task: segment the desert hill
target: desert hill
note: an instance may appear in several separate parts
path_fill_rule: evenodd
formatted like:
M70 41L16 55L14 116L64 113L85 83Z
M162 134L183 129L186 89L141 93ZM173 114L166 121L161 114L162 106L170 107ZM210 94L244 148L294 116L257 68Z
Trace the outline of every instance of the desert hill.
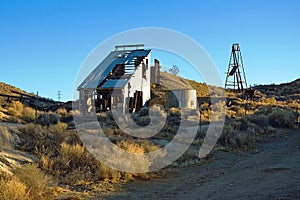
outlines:
M27 94L30 94L21 89L11 85L7 84L3 82L0 82L0 93L2 94L13 95L13 92L11 91L14 91Z
M36 107L35 103L36 101L36 95L32 93L27 92L21 89L11 85L1 82L0 83L0 105L5 108L8 103L17 100L15 101L20 101L25 105L31 107ZM39 110L54 111L57 109L61 107L65 108L69 110L71 109L71 102L64 103L62 102L58 102L51 99L39 96L38 97L38 108Z
M221 88L215 86L207 85L206 83L202 83L192 80L191 80L178 76L165 72L161 72L161 85L167 88L164 89L174 90L179 89L192 89L196 90L198 98L199 97L206 97L210 95L210 92L214 94L215 93L220 93Z
M17 94L13 92L16 92L25 94L30 95L32 95L23 90L14 86L1 82L0 83L0 94L7 95L17 96ZM0 101L1 105L5 102L7 98L2 96L0 96Z
M300 78L296 80L289 83L284 83L277 85L273 84L267 85L259 85L254 87L254 89L259 91L264 94L270 97L273 96L273 97L277 97L293 99L300 99Z
M173 75L165 72L161 72L161 85L169 87L166 89L193 89L197 91L197 96L200 97L206 97L210 95L210 92L214 94L215 93L220 93L221 88L214 86L208 85L204 83L201 83L178 76ZM253 87L256 90L260 93L267 97L273 97L291 99L300 99L300 78L296 80L289 83L275 84L264 85L260 85Z

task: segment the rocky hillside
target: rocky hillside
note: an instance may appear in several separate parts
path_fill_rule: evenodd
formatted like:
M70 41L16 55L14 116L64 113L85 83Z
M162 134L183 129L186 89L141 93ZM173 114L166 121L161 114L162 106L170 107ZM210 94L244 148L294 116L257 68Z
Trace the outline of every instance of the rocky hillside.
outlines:
M215 93L219 93L221 88L217 87L204 84L206 83L201 83L191 80L186 79L182 77L176 76L162 71L161 76L161 85L166 86L168 87L164 89L171 89L169 90L178 89L193 89L197 91L197 96L200 97L205 97L210 96L210 92ZM255 91L256 90L264 96L269 97L273 97L291 99L300 99L300 78L290 83L289 83L265 85L259 85L254 87Z
M161 85L167 90L186 89L192 89L196 90L197 94L198 97L209 96L209 88L214 89L216 89L216 87L211 87L205 84L206 83L201 83L191 80L186 79L182 77L173 75L166 72L161 72Z
M15 100L20 100L21 95L22 97L22 101L24 105L35 108L36 97L35 94L29 93L23 90L5 83L1 82L0 83L0 120L1 118L1 107L4 108L7 106L7 101L8 99L10 103L11 102ZM59 108L64 108L68 110L72 109L72 102L68 102L64 103L62 102L58 102L48 98L40 97L39 95L38 100L38 110L54 111L58 109ZM13 96L8 98L8 97L4 95L8 95Z
M0 172L12 173L11 172L11 170L16 167L20 166L20 164L29 163L33 163L36 159L31 155L27 153L19 151L14 149L14 145L17 140L19 140L19 138L17 134L16 134L18 126L23 126L21 125L15 125L3 123L0 122Z
M300 99L300 78L290 83L285 83L277 85L273 84L269 85L259 85L253 88L256 90L257 90L266 95L269 97L275 97L285 99Z
M29 95L31 95L25 91L21 89L5 83L1 82L0 83L0 94L9 95L19 96L13 92L23 93ZM7 98L2 96L0 96L0 101L1 105L5 102Z
M21 89L11 85L1 82L0 83L0 94L4 94L13 95L13 92L11 91L14 91L22 93L28 94L27 92Z

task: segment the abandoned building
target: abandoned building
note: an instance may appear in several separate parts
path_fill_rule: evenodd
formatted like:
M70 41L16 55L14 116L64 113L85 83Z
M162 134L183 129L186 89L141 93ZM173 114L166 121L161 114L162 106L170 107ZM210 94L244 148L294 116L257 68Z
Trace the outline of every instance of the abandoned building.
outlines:
M89 112L98 112L105 111L116 108L124 113L127 112L132 112L138 110L145 105L150 98L150 81L151 77L150 72L150 60L151 50L144 49L144 45L140 44L135 45L129 45L115 46L115 50L110 53L87 77L78 87L80 104L81 110ZM153 69L159 69L155 65ZM154 78L156 82L158 78Z

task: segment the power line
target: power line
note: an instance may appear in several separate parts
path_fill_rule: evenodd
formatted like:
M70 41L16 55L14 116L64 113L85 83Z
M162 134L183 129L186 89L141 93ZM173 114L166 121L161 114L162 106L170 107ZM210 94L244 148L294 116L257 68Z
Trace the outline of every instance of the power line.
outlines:
M57 95L59 103L61 101L61 97L62 95L61 91L58 91Z

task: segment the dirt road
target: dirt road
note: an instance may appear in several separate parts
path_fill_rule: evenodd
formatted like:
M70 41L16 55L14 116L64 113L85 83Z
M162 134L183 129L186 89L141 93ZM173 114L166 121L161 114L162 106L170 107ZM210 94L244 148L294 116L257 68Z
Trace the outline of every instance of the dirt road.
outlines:
M275 138L269 138L267 142L256 144L253 150L246 152L236 152L216 151L212 153L212 158L208 162L186 167L164 169L167 171L167 177L146 181L137 181L120 186L120 191L112 193L95 195L94 199L196 199L300 199L300 130L294 130L292 131L283 131Z

